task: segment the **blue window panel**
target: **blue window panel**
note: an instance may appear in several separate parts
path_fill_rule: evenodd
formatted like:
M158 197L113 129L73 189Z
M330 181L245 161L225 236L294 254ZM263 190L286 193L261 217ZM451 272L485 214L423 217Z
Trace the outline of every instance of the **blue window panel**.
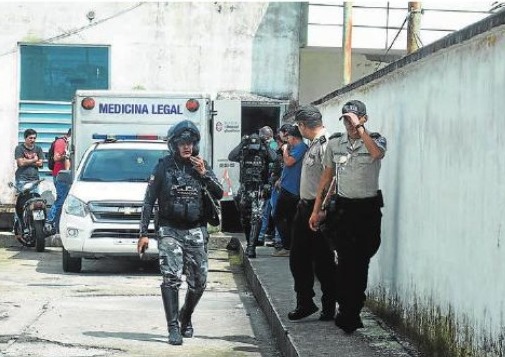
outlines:
M36 144L40 146L46 156L52 142L56 136L60 137L66 134L71 125L72 119L72 102L36 102L20 101L19 110L19 120L18 143L24 142L24 130L31 128L37 131L37 139ZM45 156L43 168L39 170L41 178L47 178L51 176L51 173L47 166L47 160Z
M24 142L24 130L31 128L37 131L37 145L41 146L46 156L50 146L55 137L60 137L66 134L71 125L72 112L71 103L77 89L109 89L109 46L85 46L34 44L20 44L21 63L19 115L19 124L18 139L19 143ZM42 177L52 175L47 166L47 161L45 157L44 166L40 171Z
M105 46L76 46L54 45L20 45L21 59L21 100L54 101L71 101L77 89L109 89L109 48Z

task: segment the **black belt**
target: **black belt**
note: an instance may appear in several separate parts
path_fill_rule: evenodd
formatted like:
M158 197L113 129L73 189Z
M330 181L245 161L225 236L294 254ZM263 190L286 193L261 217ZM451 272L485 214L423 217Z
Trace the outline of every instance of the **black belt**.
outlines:
M336 204L339 205L355 205L353 206L362 205L378 205L379 207L383 207L383 199L381 190L378 190L377 195L372 197L364 198L347 198L340 196L336 196L334 199Z
M314 205L315 201L315 199L300 199L300 203L306 206Z

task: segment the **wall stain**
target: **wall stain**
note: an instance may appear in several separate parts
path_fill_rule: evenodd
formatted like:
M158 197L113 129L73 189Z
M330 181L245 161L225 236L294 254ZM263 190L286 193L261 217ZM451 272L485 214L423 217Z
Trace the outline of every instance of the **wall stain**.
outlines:
M423 355L434 357L505 357L505 326L501 317L501 330L497 337L492 335L489 331L481 331L481 339L477 338L474 328L467 317L457 319L451 305L446 309L436 305L433 299L423 303L418 297L414 297L412 302L408 304L403 303L397 294L388 294L385 288L379 287L370 291L367 306L370 310L403 335L413 340Z

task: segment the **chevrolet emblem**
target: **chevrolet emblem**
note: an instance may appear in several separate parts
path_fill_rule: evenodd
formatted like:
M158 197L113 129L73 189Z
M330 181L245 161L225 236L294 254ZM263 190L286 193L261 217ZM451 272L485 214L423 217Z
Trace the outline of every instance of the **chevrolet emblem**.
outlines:
M131 207L120 207L119 210L119 212L123 212L125 216L126 215L131 215L137 212L137 210L135 208Z

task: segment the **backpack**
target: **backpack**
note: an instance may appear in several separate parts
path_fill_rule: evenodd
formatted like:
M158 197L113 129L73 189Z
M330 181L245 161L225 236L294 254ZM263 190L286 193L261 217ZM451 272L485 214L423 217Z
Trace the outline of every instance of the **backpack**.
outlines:
M54 158L54 154L55 144L58 139L62 139L59 137L55 137L54 141L52 142L46 157L47 158L48 166L49 169L52 170L54 169L54 165L55 163Z

